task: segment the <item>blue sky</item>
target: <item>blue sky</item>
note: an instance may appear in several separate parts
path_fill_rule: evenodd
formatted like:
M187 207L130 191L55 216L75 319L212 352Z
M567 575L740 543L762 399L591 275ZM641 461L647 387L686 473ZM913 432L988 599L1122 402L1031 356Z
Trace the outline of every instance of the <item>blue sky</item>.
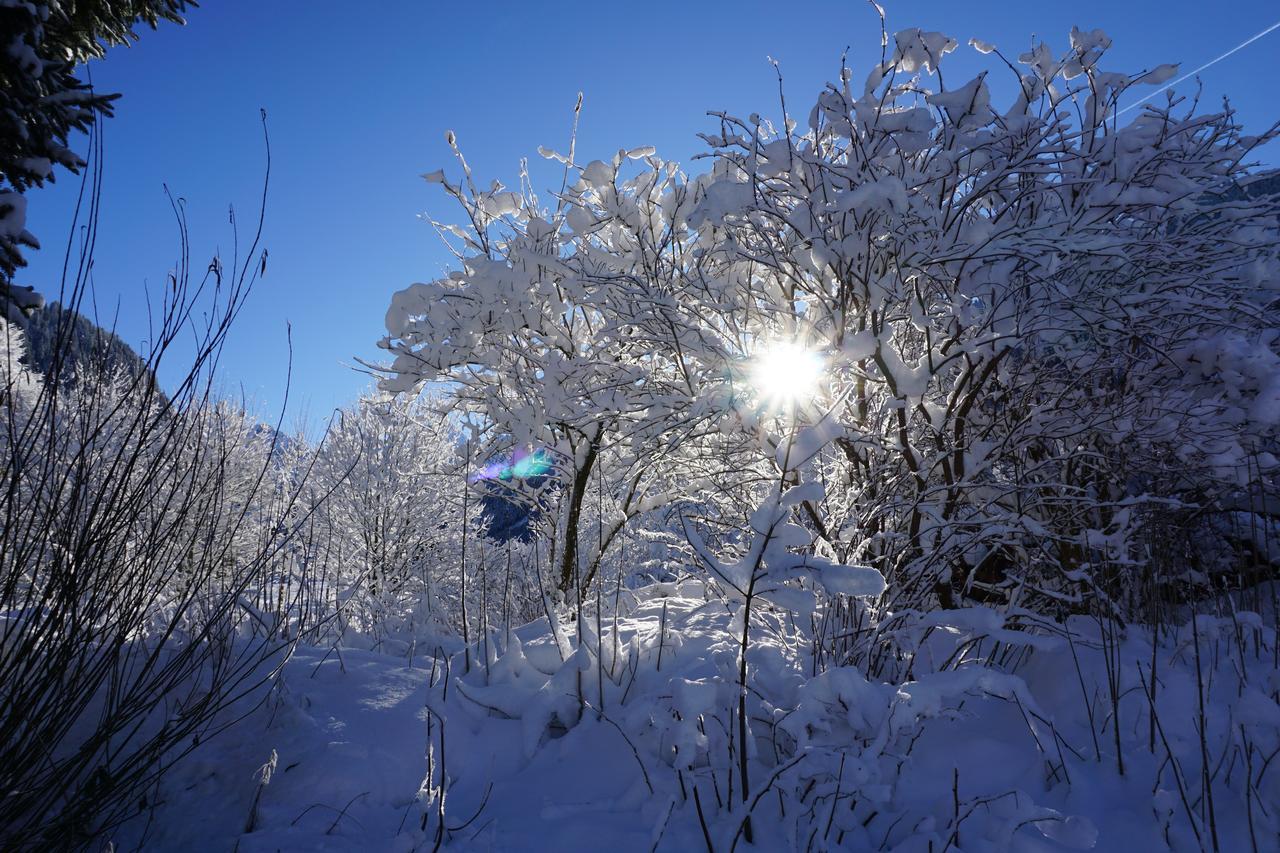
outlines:
M707 109L778 116L777 88L767 55L781 62L790 111L803 116L824 82L835 77L844 48L858 77L878 58L878 20L867 3L670 3L442 4L393 0L364 4L326 0L207 0L183 28L167 25L130 48L114 49L91 69L97 88L124 94L106 127L104 196L94 278L98 308L132 344L146 336L145 287L155 292L177 257L177 234L163 185L186 200L197 269L220 247L229 254L228 205L235 204L243 229L256 213L264 161L258 108L267 109L274 161L265 234L269 266L228 343L221 369L226 392L249 397L264 414L277 413L284 400L288 323L292 328L293 367L288 422L317 424L370 383L352 367L357 356L373 360L391 292L443 273L450 259L421 213L448 219L452 211L440 190L417 177L439 167L457 173L443 135L453 128L477 176L514 185L521 156L537 161L536 147L566 148L576 92L586 93L577 151L583 162L629 146L655 144L661 156L685 162L702 147L695 134L713 129ZM1071 25L1103 28L1116 41L1104 67L1134 72L1172 61L1191 71L1280 19L1275 0L1204 2L979 2L886 0L890 31L916 26L946 32L963 45L943 68L959 82L987 65L965 42L976 36L1015 56L1039 37L1064 50ZM1259 131L1280 116L1279 30L1200 74L1208 107L1229 93L1247 129ZM46 245L19 280L56 294L78 181L64 173L55 186L32 194L28 226ZM995 102L1003 102L1000 74L992 74ZM1280 161L1274 142L1263 157L1271 166Z

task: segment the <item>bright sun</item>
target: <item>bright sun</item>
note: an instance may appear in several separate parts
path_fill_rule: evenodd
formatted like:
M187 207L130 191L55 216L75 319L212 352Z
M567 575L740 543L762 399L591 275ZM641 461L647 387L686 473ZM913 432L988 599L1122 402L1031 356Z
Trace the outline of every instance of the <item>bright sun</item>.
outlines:
M819 354L792 341L781 341L773 344L752 358L751 380L762 402L770 408L782 409L809 401L815 394L824 369L824 362Z

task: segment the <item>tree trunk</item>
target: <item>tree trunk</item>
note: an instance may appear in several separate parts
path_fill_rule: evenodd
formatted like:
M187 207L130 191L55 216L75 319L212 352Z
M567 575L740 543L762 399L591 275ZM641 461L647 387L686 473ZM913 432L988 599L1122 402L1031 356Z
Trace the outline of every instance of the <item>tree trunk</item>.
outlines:
M569 497L568 513L566 521L564 547L562 553L559 590L567 596L574 587L578 556L578 538L582 506L592 470L598 455L601 430L597 430L596 434L591 440L584 460L581 466L575 473Z

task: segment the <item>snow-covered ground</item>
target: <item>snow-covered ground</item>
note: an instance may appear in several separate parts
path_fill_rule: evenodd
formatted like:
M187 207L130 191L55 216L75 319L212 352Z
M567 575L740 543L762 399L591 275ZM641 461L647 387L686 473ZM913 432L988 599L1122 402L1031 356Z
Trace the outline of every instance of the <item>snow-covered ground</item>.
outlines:
M356 650L343 650L341 660L326 649L300 648L287 664L270 698L247 719L199 750L163 781L163 803L143 842L144 849L169 850L329 850L391 849L406 809L412 805L424 768L426 673L418 666L408 667L405 660ZM268 783L258 792L265 768L273 763ZM124 843L138 843L131 833Z
M414 661L351 649L298 649L269 698L248 720L198 751L169 777L142 846L154 850L431 850L436 844L443 767L444 848L463 850L583 850L880 849L906 851L1265 850L1280 849L1280 706L1274 630L1252 614L1210 618L1167 633L1154 649L1139 629L1104 635L1096 622L1073 618L1071 642L1053 628L1014 631L990 610L933 613L893 635L905 675L895 683L869 678L855 666L830 667L818 675L784 613L762 613L748 652L751 827L755 848L746 843L734 737L740 627L732 608L697 582L649 586L626 595L615 633L612 616L603 616L599 643L593 617L583 620L581 644L571 622L550 631L545 619L473 647L470 673L463 655ZM117 839L123 848L140 843L135 825Z

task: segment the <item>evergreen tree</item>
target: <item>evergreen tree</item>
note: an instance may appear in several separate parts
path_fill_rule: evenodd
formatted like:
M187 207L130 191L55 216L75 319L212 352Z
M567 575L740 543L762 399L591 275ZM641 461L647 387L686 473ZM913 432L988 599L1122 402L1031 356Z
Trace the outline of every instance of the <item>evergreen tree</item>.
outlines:
M140 22L155 28L162 19L182 23L181 12L196 3L187 0L0 0L0 33L7 34L0 55L0 307L13 320L39 306L43 300L30 288L16 286L12 278L25 263L22 248L39 248L37 238L26 229L26 192L54 179L58 165L75 173L84 163L67 145L71 131L87 131L99 115L111 115L111 103L118 95L97 93L77 76L77 64L103 56L108 47L137 40L135 28Z

